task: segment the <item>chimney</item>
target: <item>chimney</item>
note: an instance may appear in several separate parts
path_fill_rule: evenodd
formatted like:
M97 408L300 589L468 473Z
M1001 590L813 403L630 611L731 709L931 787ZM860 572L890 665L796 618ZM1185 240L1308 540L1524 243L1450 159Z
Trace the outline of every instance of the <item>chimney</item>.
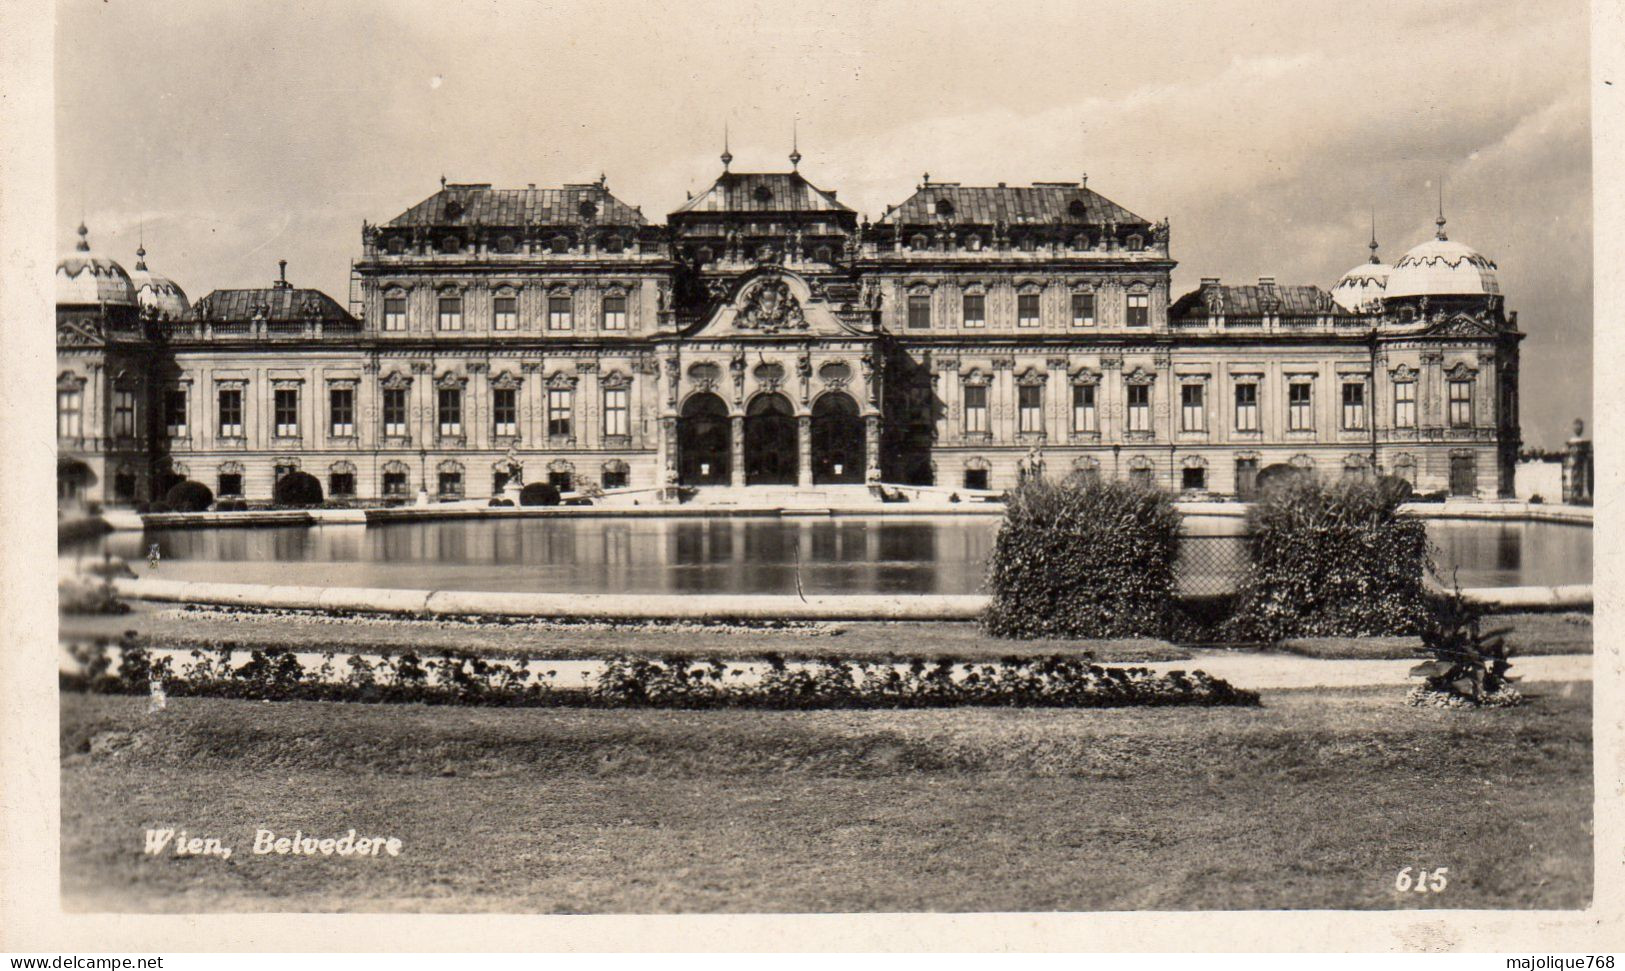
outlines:
M1205 290L1209 289L1216 288L1220 285L1220 277L1203 277L1201 280L1201 289Z
M1079 188L1087 188L1088 176L1085 172L1080 179Z
M283 259L278 261L279 267L279 277L274 286L278 289L286 289L291 287L286 278L286 272L287 260Z
M1006 183L1002 181L996 184L998 188L1002 189L1007 187Z
M836 200L838 195L837 191L832 189L833 190L827 190L827 193L831 200Z
M1274 288L1276 284L1275 278L1272 276L1260 276L1258 280L1259 287L1264 288Z

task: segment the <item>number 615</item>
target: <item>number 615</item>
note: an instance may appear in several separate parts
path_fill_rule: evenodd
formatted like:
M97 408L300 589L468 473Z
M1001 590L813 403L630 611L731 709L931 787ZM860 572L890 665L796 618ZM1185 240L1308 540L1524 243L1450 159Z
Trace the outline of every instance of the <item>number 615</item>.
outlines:
M1443 892L1448 885L1448 867L1439 867L1430 871L1425 868L1415 868L1407 866L1398 872L1395 882L1395 887L1398 892L1437 893ZM1413 878L1413 869L1417 870Z

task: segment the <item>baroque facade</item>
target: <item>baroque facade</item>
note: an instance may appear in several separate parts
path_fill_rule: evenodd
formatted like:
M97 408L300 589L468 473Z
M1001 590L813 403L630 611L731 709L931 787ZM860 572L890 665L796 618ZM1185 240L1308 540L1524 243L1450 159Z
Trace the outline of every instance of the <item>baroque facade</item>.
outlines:
M1389 268L1373 257L1327 289L1262 280L1242 287L1206 278L1196 291L1174 297L1169 225L1139 217L1079 182L980 187L924 180L872 224L798 172L732 173L726 152L721 176L657 224L597 183L538 189L450 183L385 224L364 224L348 305L280 278L271 287L213 291L195 302L139 259L133 274L81 243L58 267L58 432L61 493L115 502L156 498L177 475L205 482L220 496L268 499L276 477L298 468L315 474L334 498L486 498L510 481L550 480L566 491L887 483L998 491L1014 485L1020 459L1041 448L1046 468L1135 479L1187 492L1248 495L1261 468L1285 463L1332 476L1402 475L1423 491L1510 496L1518 443L1516 315L1505 312L1492 261L1439 232Z

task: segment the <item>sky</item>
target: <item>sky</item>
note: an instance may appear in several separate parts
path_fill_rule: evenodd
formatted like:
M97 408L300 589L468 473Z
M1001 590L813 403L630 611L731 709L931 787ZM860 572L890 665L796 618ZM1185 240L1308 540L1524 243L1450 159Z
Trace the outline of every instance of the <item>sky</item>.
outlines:
M1592 180L1588 14L1585 2L1211 2L755 2L702 0L293 2L62 0L57 23L57 240L66 252L82 216L97 250L132 266L137 245L194 299L216 288L269 285L285 258L290 281L345 298L363 221L384 222L437 191L439 180L545 186L607 178L612 192L656 220L716 177L726 126L737 171L785 171L795 128L805 175L872 219L911 194L923 176L970 185L1079 179L1142 217L1171 220L1176 294L1210 275L1241 284L1262 275L1328 287L1366 256L1372 218L1387 262L1432 235L1441 186L1448 233L1499 262L1501 286L1528 337L1523 346L1523 436L1528 446L1559 447L1575 418L1592 419Z

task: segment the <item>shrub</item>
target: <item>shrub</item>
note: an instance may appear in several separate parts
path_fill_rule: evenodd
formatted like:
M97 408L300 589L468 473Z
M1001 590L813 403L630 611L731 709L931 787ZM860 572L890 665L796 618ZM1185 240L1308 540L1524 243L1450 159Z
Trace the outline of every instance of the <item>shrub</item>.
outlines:
M1531 504L1544 504L1544 499L1541 494L1534 494L1529 497L1528 502Z
M1512 628L1502 628L1486 632L1481 631L1482 609L1468 602L1458 586L1451 595L1432 597L1420 630L1422 642L1416 653L1425 659L1410 671L1410 676L1426 678L1425 683L1414 688L1407 699L1413 705L1438 705L1446 707L1485 706L1507 707L1522 703L1522 695L1510 684L1519 679L1506 673L1511 666L1510 652L1503 638Z
M1307 478L1280 485L1266 494L1250 511L1250 572L1242 584L1227 636L1236 639L1276 640L1296 636L1378 636L1415 633L1425 613L1423 577L1431 562L1424 522L1396 515L1401 491L1381 483L1344 482L1327 487Z
M207 510L215 502L212 490L203 483L192 480L183 480L171 486L164 499L173 510L181 512L199 512Z
M294 471L283 476L276 482L273 492L273 496L276 503L287 506L310 506L320 504L323 500L323 491L319 480L312 474L301 471Z
M508 499L498 497L494 497L488 501L488 507L510 507L514 506L513 501Z
M1117 481L1074 480L1061 483L1030 479L1007 496L1005 512L990 561L987 581L991 598L982 623L994 636L1019 638L1161 636L1169 621L1180 518L1169 497L1160 491Z
M547 482L531 482L522 488L519 501L521 506L551 506L560 504L560 494L557 488Z
M168 502L164 500L155 500L148 504L147 511L151 513L168 513L174 511Z

